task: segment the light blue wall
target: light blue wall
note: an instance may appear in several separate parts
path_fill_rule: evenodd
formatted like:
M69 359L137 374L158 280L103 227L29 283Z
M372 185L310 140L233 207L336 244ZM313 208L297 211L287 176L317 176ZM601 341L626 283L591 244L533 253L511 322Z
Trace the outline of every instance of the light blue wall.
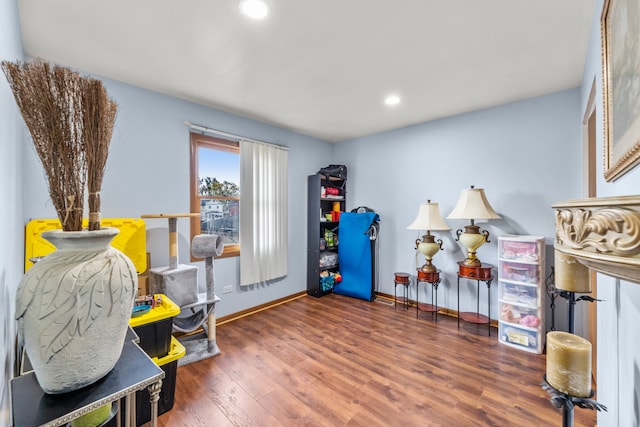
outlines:
M22 276L23 226L22 222L23 192L21 180L22 150L25 140L22 122L7 81L2 73L0 77L0 243L0 306L0 383L0 426L7 426L9 422L9 408L8 381L13 375L13 357L16 328L14 319L15 307L13 303L18 282ZM0 60L15 60L23 57L22 44L19 25L17 1L1 1L0 6Z
M239 258L216 259L214 266L217 293L222 299L216 307L216 315L222 316L256 306L306 289L306 177L330 162L333 148L332 144L272 126L108 79L102 79L111 97L119 104L119 108L101 194L103 217L137 217L144 214L181 213L190 211L189 186L189 128L183 123L186 121L247 137L289 146L289 275L277 283L244 288L239 287ZM25 192L30 195L25 202L25 219L41 217L50 218L55 216L42 174L38 172L25 175ZM168 266L168 225L165 219L147 219L147 250L151 255L151 267ZM189 263L189 219L180 219L178 223L180 263ZM41 169L34 154L28 152L26 156L27 170L37 171ZM200 272L200 285L204 289L204 262L197 262ZM230 285L234 288L232 293L222 295L222 288Z
M290 146L289 277L276 284L244 290L238 286L238 259L216 260L215 269L218 294L223 286L233 285L233 293L223 295L217 311L219 316L232 313L306 289L306 177L329 163L345 163L349 168L348 209L367 204L382 216L380 243L380 292L393 293L393 271L413 271L416 262L412 243L419 235L405 229L417 213L418 205L427 198L439 203L445 217L453 207L461 190L472 184L486 189L488 198L503 219L478 224L492 232L492 243L479 249L479 257L486 262L497 264L497 236L510 233L544 235L550 256L554 225L551 204L581 196L581 122L592 82L596 81L598 153L603 149L602 127L599 17L603 1L599 0L594 13L592 35L581 88L332 145L275 127L105 79L108 90L120 105L102 196L104 216L138 216L145 213L188 212L188 132L184 120L254 138ZM0 80L0 238L0 283L1 297L0 314L3 367L0 373L0 426L7 424L7 379L11 370L15 287L22 273L23 225L29 218L54 216L40 167L25 140L24 129L4 78ZM638 426L640 383L640 345L632 325L640 324L640 286L599 275L599 292L604 301L598 304L598 399L610 409L598 414L599 425ZM454 230L464 225L464 221L448 220L453 231L437 233L446 247L434 260L445 276L438 302L455 309L456 263L464 254L454 239ZM0 2L0 59L22 58L22 50L16 1ZM148 222L148 249L152 255L152 267L168 264L167 225L157 220ZM612 184L602 180L602 163L598 163L598 196L638 194L640 166ZM188 221L179 222L180 260L188 261ZM475 300L473 288L462 285L463 304ZM493 291L492 313L497 313L497 292Z
M608 412L598 412L598 425L629 427L640 425L640 344L637 333L637 326L640 322L640 285L598 274L598 297L604 301L598 302L597 323L598 332L597 355L597 400L607 406ZM592 83L596 83L596 119L597 153L603 153L604 147L601 54L600 15L604 1L598 0L594 14L587 60L583 77L582 90L581 111L585 112ZM603 177L604 167L603 162L597 162L597 196L602 197L640 194L640 167L635 168L614 182L606 182Z
M579 197L581 190L581 131L579 110L580 90L575 89L413 126L338 144L335 149L335 162L345 161L349 168L348 193L348 209L366 204L381 215L380 242L380 291L393 295L393 272L400 271L416 273L414 242L420 233L406 229L416 216L419 204L429 199L439 203L444 218L452 211L462 190L472 185L484 189L491 204L502 218L477 224L491 232L491 243L479 248L478 257L484 262L497 265L497 237L506 234L540 235L546 238L548 257L551 261L555 225L552 204L559 201ZM444 241L444 249L434 259L435 265L443 271L444 279L439 291L439 305L457 310L457 262L466 256L455 239L455 231L468 223L462 220L447 220L452 231L434 233ZM462 281L460 288L462 311L475 310L476 292L475 282ZM491 307L492 317L497 318L497 282L493 287ZM486 288L482 284L481 303L482 311L486 313ZM562 315L555 327L561 326L565 320ZM419 265L424 262L420 254Z

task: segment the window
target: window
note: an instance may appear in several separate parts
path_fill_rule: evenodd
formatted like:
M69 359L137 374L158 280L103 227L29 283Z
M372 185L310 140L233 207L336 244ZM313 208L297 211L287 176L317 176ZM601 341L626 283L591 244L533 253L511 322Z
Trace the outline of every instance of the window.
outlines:
M238 256L240 252L239 238L240 164L240 154L239 143L203 135L192 133L190 137L191 169L191 212L200 213L200 218L193 218L191 222L191 238L199 234L217 234L222 237L225 247L222 257Z

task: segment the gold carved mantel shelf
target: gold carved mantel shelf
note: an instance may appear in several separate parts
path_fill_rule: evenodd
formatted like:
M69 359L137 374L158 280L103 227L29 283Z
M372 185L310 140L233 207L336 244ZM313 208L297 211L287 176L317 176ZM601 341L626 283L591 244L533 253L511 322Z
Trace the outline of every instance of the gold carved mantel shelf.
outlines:
M554 205L556 222L555 250L574 257L581 263L599 272L625 280L640 283L640 196L622 196L624 197L592 198L566 201Z

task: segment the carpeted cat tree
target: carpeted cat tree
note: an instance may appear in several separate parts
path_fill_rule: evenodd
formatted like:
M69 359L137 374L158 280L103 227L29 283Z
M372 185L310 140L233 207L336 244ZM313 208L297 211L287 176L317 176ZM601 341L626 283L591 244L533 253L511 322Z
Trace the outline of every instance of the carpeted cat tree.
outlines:
M193 257L204 258L205 262L206 294L198 296L198 302L181 306L181 314L185 314L174 319L173 328L181 332L190 333L203 327L206 337L202 338L202 334L188 335L179 338L180 342L184 345L187 351L185 356L178 361L180 366L220 354L216 339L216 329L215 304L220 300L215 294L215 289L213 265L213 257L221 255L224 248L221 236L210 234L196 235L192 240L191 249ZM186 314L188 309L192 314Z

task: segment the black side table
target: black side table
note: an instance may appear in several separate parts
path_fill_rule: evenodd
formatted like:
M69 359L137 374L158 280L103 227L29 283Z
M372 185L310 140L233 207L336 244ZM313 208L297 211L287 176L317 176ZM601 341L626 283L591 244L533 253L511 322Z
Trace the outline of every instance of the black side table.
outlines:
M437 294L438 285L441 283L440 270L433 272L424 272L419 268L417 271L416 298L416 317L419 318L419 312L424 311L433 313L435 316L435 322L437 322L438 307ZM426 285L429 284L432 286L431 300L431 304L423 303L419 303L419 291L421 283L425 285L425 294L426 292ZM434 294L435 296L435 306L434 303Z
M72 420L90 412L104 405L125 398L127 411L125 426L136 425L135 404L136 391L148 388L150 395L152 419L150 424L154 427L157 425L157 407L164 371L153 362L146 353L133 342L127 339L124 344L123 351L114 369L96 383L76 391L57 395L43 393L33 371L10 380L10 391L13 425L17 427L56 426L65 425Z
M463 260L458 262L459 267L457 285L458 297L457 295L458 323L458 329L460 326L460 318L469 323L482 324L487 324L488 328L488 335L490 336L491 329L490 314L491 297L490 286L493 279L492 272L493 265L487 264L482 264L479 266L466 266ZM459 290L461 278L466 279L475 280L477 284L477 305L476 312L460 312L460 292ZM479 306L480 302L480 282L484 282L487 286L488 291L487 302L487 315L480 314Z

